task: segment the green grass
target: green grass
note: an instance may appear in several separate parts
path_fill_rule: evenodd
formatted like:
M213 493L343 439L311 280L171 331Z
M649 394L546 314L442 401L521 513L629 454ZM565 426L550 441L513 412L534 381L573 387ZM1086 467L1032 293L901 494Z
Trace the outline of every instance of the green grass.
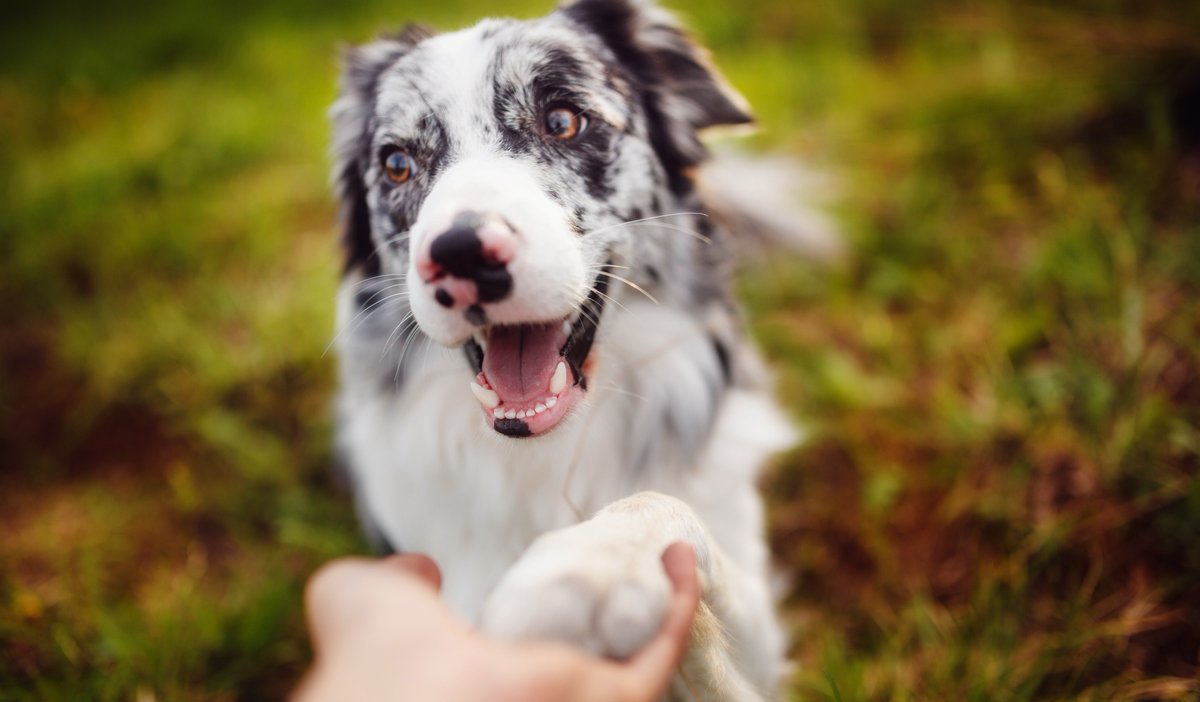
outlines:
M777 463L766 484L777 560L793 577L784 612L795 630L792 698L840 700L1200 699L1200 44L1198 8L1179 2L823 2L702 0L682 8L734 83L755 103L764 128L751 145L796 154L833 175L849 254L833 266L777 259L741 281L754 329L809 440ZM496 11L489 3L415 8L383 3L124 2L111 6L57 0L7 14L0 36L0 310L0 700L271 699L286 693L308 660L299 602L304 577L328 557L363 549L346 496L330 476L331 300L337 277L333 203L327 189L325 108L333 96L336 48L412 18L451 28ZM507 11L532 16L546 5L523 0Z

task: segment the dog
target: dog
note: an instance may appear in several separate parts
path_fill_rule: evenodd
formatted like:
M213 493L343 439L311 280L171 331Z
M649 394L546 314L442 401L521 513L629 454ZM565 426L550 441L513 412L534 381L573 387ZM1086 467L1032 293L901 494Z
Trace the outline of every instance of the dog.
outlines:
M785 638L771 597L763 506L754 482L765 460L794 441L795 432L776 404L757 354L745 335L729 282L737 240L724 229L696 176L711 155L698 134L711 127L750 125L749 108L670 13L642 0L575 0L533 21L490 19L464 30L441 34L416 26L347 51L332 118L335 186L343 208L345 267L337 301L340 389L337 402L337 450L350 475L363 530L380 549L428 552L443 567L445 600L486 632L509 639L561 639L600 656L627 658L659 629L671 589L658 557L672 541L687 541L696 552L703 597L684 662L672 688L674 698L744 700L774 698L784 669Z

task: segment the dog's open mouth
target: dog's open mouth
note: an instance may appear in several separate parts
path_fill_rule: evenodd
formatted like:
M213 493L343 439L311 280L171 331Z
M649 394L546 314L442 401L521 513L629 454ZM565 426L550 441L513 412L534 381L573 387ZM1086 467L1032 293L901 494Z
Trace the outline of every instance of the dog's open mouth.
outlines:
M587 389L588 360L604 304L607 277L599 276L587 299L571 320L488 326L466 344L466 352L478 374L469 387L481 404L488 422L499 433L513 437L535 436L549 431L558 425L578 403Z

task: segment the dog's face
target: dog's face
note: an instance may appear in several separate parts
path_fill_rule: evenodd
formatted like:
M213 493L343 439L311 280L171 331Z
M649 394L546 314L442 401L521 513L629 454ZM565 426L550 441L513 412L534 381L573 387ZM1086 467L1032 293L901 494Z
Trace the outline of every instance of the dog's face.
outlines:
M363 276L386 275L404 279L411 311L422 333L447 346L464 346L475 368L463 372L491 427L508 436L539 435L557 426L586 393L593 342L604 313L611 264L627 256L632 230L621 223L664 213L690 191L689 171L706 156L696 131L717 124L742 124L750 120L740 102L665 13L629 0L582 0L532 21L490 20L459 32L435 35L418 29L356 49L349 56L334 116L337 174L346 212L348 268Z

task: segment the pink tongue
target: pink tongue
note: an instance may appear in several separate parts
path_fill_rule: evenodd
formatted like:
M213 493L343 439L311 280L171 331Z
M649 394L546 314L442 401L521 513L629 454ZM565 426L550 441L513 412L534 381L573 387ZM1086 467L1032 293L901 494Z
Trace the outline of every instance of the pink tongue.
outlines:
M547 396L551 377L561 357L558 353L567 339L560 322L542 324L494 327L489 331L483 365L483 373L504 404L520 404Z

